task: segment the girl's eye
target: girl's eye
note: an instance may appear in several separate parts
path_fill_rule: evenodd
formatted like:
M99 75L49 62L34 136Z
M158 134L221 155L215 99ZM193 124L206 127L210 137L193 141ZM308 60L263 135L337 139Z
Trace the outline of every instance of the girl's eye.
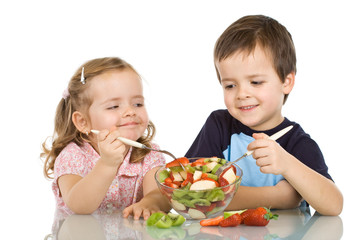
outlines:
M109 107L106 109L110 110L115 109L119 107L118 105L114 105L114 106Z
M225 85L224 88L227 89L231 89L235 87L235 85L233 84L227 84L229 85Z

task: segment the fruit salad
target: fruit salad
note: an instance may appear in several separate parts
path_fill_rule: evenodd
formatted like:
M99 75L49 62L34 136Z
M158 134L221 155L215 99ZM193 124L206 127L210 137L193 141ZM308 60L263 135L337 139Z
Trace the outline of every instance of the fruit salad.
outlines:
M215 157L207 158L199 158L192 162L187 158L183 157L166 164L166 166L159 169L156 174L156 180L161 191L169 200L175 211L189 219L202 219L216 216L220 214L231 201L240 183L242 175L241 169L237 168L233 165L223 171L219 178L215 173L219 167L225 164L227 160Z

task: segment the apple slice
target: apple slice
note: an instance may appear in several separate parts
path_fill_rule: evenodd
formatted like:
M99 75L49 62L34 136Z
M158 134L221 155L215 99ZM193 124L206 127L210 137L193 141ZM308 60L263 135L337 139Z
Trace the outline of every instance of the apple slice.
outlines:
M182 211L186 210L186 206L183 204L177 201L178 200L171 199L171 203L173 208L176 210Z
M211 172L218 163L219 162L213 161L210 162L206 164L207 168L207 171L205 172Z
M171 171L170 173L170 177L173 182L175 181L178 182L182 182L183 180L183 179L179 172L175 172Z
M187 172L185 171L180 171L179 173L183 179L186 179L187 177Z
M201 179L203 172L198 170L195 170L194 174L193 175L193 181L197 181L197 180Z
M207 180L199 180L201 181L197 181L192 184L189 190L205 190L212 189L216 187L216 185L215 181Z
M189 214L191 218L196 219L202 219L206 218L206 215L202 212L198 210L191 208L189 208L188 213Z
M233 184L231 183L235 182L236 178L236 175L232 167L228 168L228 170L224 170L226 171L219 177L222 178L223 178L227 180L229 184Z

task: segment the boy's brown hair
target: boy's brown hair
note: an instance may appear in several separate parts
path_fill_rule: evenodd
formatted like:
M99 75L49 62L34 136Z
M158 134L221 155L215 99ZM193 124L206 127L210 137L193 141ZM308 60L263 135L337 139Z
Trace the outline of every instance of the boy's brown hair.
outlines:
M284 26L275 20L269 17L261 15L249 15L239 19L230 25L222 34L218 39L215 45L214 52L214 60L220 62L235 53L240 51L244 51L248 54L252 53L257 45L263 48L269 55L269 56L273 61L273 66L281 81L284 82L287 75L292 72L296 73L296 54L294 44L291 35ZM218 70L216 69L218 79L221 80ZM284 104L288 96L286 94L284 98Z

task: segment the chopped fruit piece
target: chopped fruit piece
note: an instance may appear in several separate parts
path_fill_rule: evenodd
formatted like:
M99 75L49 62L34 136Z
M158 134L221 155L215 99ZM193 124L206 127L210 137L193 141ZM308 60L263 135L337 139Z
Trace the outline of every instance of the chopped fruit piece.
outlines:
M168 215L165 215L159 219L154 225L159 228L170 228L172 225L172 221Z
M152 214L151 215L147 220L146 222L147 226L152 226L165 215L165 214L161 212L157 212Z
M221 174L220 178L223 178L227 180L229 184L233 183L236 179L236 175L232 167L228 167L230 168L224 170L224 174L223 172L222 175Z
M160 172L159 175L159 180L161 183L164 182L165 179L169 177L169 172L166 170L164 170Z
M266 226L272 218L273 219L277 220L278 216L277 214L272 214L268 208L263 207L259 207L252 211L247 215L244 214L247 212L247 211L243 213L245 218L244 219L244 223L245 225L254 226Z
M186 209L185 205L177 201L178 200L171 199L170 202L171 200L172 207L176 210L182 211L186 210Z
M171 170L170 174L170 177L173 182L176 181L182 182L183 180L183 179L180 174L179 172L173 172Z
M224 212L224 217L225 219L236 213L240 214L240 215L247 210L245 209L246 210L232 211Z
M219 225L222 227L233 227L241 224L242 220L242 216L241 218L240 214L236 213L227 218L221 221L220 221Z
M172 221L172 226L178 226L182 225L185 221L185 218L181 215L172 213L168 213L168 215Z
M166 164L166 168L169 168L178 166L182 167L180 165L180 163L184 166L189 164L189 162L188 158L184 157L180 158L179 158L172 161Z
M218 226L220 222L224 219L224 216L220 215L220 216L213 218L201 220L200 223L201 226Z
M193 175L193 181L196 181L201 179L203 173L202 172L202 171L195 170L195 171Z
M185 171L180 171L179 173L183 179L186 179L187 177L187 172Z
M215 162L212 161L206 164L207 168L207 172L211 172L214 168L214 167L218 165L218 163L214 161Z
M195 182L191 185L190 190L205 190L212 189L216 187L215 181L205 180L201 180L196 182Z
M216 172L222 165L218 163L218 165L217 163L211 171L212 174L215 174Z
M188 210L188 214L189 214L191 218L196 219L202 219L206 218L206 215L202 212L198 210L191 208Z
M183 171L182 167L180 166L175 166L173 167L169 167L170 171L173 172L179 172Z

